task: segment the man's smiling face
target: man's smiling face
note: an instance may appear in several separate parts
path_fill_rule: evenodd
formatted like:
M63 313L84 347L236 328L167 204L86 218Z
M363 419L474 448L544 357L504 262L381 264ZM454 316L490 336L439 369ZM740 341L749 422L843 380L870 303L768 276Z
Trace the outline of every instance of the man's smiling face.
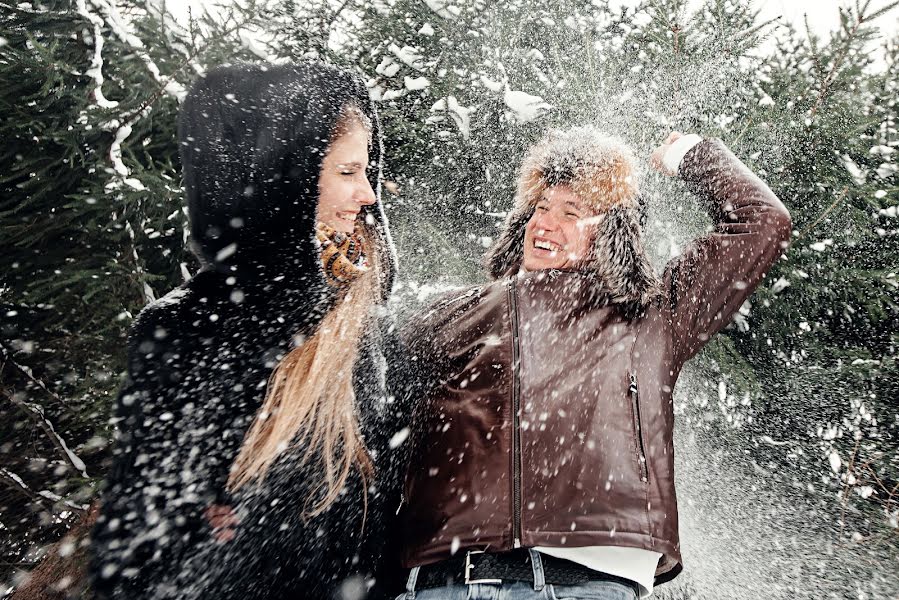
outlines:
M568 185L557 185L545 189L527 225L525 233L523 267L530 271L550 269L575 270L583 264L589 252L593 239L595 227L593 221L594 213L571 189Z

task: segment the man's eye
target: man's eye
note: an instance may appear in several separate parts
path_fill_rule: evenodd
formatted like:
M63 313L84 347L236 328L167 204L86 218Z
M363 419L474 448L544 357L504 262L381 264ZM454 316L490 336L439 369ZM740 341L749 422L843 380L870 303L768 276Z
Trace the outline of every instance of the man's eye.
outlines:
M580 217L580 215L576 213L568 212L564 214L566 215L564 216L575 219L579 219Z
M547 209L545 206L541 205L537 205L536 208L537 212L538 211L544 212L548 210Z
M355 171L341 171L340 174L349 176L350 175L354 175L355 173Z

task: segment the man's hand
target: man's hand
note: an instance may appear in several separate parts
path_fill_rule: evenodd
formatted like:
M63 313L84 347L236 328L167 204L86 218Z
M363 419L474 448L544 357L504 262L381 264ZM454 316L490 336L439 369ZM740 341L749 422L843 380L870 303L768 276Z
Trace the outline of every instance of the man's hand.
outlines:
M676 172L672 172L664 166L663 159L667 151L676 140L680 139L684 135L681 133L676 131L670 133L665 139L662 144L653 151L650 157L650 164L652 168L666 175L673 176L677 174Z
M236 536L234 529L239 523L239 519L234 511L230 506L214 504L206 508L204 512L204 516L211 526L213 535L217 542L224 543L232 540Z

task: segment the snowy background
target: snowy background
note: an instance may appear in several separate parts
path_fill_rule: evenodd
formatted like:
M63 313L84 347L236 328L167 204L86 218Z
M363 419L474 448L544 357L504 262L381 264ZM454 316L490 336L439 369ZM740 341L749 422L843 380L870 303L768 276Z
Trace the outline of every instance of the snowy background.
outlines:
M624 138L643 156L672 128L720 137L770 184L794 215L793 245L731 325L690 365L676 389L677 451L685 572L655 593L669 598L896 598L899 594L899 380L895 363L899 338L897 199L899 12L891 2L603 0L383 0L181 3L152 0L53 0L0 7L0 188L0 577L7 587L24 583L28 570L57 560L57 589L77 589L84 550L78 531L108 464L111 403L123 371L123 336L138 310L194 274L198 265L185 249L186 223L174 131L179 103L194 77L220 62L324 59L363 74L380 109L387 149L384 194L403 269L393 303L401 316L442 289L483 280L480 258L509 207L516 167L525 147L548 126L593 122ZM658 268L709 223L681 185L644 172L642 186L650 202L649 245ZM68 530L76 532L62 546L52 547Z

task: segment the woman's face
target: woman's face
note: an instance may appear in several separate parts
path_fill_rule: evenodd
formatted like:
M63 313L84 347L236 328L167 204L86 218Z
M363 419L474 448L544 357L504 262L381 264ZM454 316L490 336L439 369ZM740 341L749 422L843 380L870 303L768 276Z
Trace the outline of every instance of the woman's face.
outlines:
M595 226L593 222L594 212L566 185L558 185L547 188L538 202L525 230L523 265L525 269L532 271L548 269L571 270L576 269L587 257L592 242Z
M362 207L376 203L376 197L367 177L368 159L369 131L361 124L354 121L343 134L333 141L323 161L318 185L319 197L316 220L338 231L349 233L353 232L356 218Z

